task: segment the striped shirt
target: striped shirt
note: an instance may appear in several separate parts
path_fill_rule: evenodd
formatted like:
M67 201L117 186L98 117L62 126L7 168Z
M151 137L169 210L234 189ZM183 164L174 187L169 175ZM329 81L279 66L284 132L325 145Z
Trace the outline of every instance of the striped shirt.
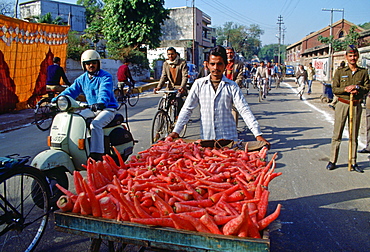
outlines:
M209 76L198 79L194 82L187 98L181 110L175 127L174 132L179 133L190 118L192 112L198 105L200 106L201 126L201 139L207 140L220 139L226 139L237 140L238 138L236 123L232 114L233 103L236 108L255 137L262 134L258 123L250 109L248 104L240 88L235 82L227 79L224 75L216 91L213 89L209 74Z

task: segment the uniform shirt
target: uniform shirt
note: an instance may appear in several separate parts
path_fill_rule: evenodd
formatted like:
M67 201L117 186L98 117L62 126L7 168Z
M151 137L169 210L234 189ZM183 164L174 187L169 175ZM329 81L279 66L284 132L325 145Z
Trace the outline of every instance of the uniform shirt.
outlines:
M201 127L200 131L201 135L201 139L207 140L220 139L226 139L237 140L238 138L236 123L232 113L233 103L236 108L255 137L262 134L258 123L250 109L241 90L235 82L230 80L224 75L216 91L214 90L209 76L195 80L193 85L179 115L174 131L178 133L181 131L190 118L192 111L200 104L201 123Z
M87 103L90 105L97 103L104 103L107 108L118 108L118 104L114 96L113 89L113 83L111 74L103 70L99 70L96 75L95 75L90 79L89 75L87 71L76 79L74 83L60 94L58 95L66 95L70 96L74 99L82 93L85 95ZM53 97L53 101L57 100Z
M348 100L350 99L350 94L344 91L344 87L351 85L359 85L359 93L356 95L354 95L354 100L358 100L362 99L364 95L368 93L370 89L369 77L366 69L361 67L357 66L357 70L353 73L348 66L338 69L337 69L334 76L332 88L334 94L341 98Z

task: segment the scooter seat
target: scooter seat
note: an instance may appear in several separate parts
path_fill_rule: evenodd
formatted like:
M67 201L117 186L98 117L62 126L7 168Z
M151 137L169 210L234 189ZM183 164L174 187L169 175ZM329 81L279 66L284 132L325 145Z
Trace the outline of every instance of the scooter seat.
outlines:
M102 128L107 128L114 127L118 125L119 125L124 122L124 118L122 114L118 113L117 113L111 122L104 127ZM88 128L89 128L91 123L93 120L93 118L88 118L87 120L86 118L86 123Z
M122 114L118 113L117 113L113 119L109 124L104 127L105 128L115 127L115 126L119 125L124 122L124 118Z

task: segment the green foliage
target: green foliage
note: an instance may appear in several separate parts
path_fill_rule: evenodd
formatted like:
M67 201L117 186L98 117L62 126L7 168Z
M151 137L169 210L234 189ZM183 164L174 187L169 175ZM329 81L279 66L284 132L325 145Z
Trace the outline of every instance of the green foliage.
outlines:
M163 7L164 0L106 0L104 8L104 19L102 29L104 36L107 41L107 47L110 55L114 55L116 53L122 48L137 48L146 43L150 48L154 48L160 46L160 41L159 39L162 34L161 29L161 25L169 16L169 11Z
M84 6L86 9L85 13L86 23L89 26L94 22L101 17L102 9L104 5L100 0L77 0L76 4Z
M360 36L360 35L356 30L357 27L356 26L352 26L349 31L347 36L343 39L334 39L333 35L328 37L318 36L318 41L324 44L332 44L332 47L335 53L337 51L341 51L345 50L348 45L353 45L358 46L358 40Z
M59 16L54 19L52 17L50 12L43 15L37 16L33 16L33 17L30 21L30 22L37 23L45 23L50 24L63 25L67 25L66 23L62 22L62 20L60 16Z
M261 60L270 61L270 62L274 60L274 58L278 56L279 49L279 45L277 44L268 44L270 45L266 45L261 48L258 54L259 59ZM286 45L280 45L281 61L282 63L283 61L282 55L283 57L285 50L286 52Z
M369 30L370 28L370 22L366 22L362 24L360 24L357 26L364 28L362 29Z
M85 13L86 23L88 28L84 30L85 33L82 38L89 39L95 44L99 42L99 40L103 38L102 30L103 26L103 18L104 14L102 9L104 5L101 1L97 0L77 0L77 4L84 6L86 9Z
M89 45L90 44L82 42L80 37L76 31L69 31L68 36L67 54L67 58L70 58L77 61L80 61L81 54L86 50L89 49Z
M130 59L133 64L137 64L142 66L144 68L148 69L149 67L149 62L147 58L145 53L137 49L133 48L121 48L123 49L118 49L113 52L113 54L111 54L110 58L117 60Z
M260 37L264 32L257 24L253 24L248 27L243 25L236 24L232 22L227 22L221 27L217 27L216 30L217 39L216 43L222 45L227 39L228 46L232 46L235 50L243 55L247 59L252 59L253 55L257 55L259 50L261 46L261 42Z

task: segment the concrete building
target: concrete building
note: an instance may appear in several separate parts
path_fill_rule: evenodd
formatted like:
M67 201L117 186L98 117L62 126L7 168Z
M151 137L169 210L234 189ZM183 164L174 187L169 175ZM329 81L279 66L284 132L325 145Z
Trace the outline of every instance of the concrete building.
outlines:
M162 27L161 46L154 50L148 50L148 59L150 63L159 58L166 58L166 49L171 46L175 48L180 54L180 56L190 63L193 63L198 66L203 63L204 57L208 49L215 46L215 33L214 28L210 27L211 23L211 17L197 8L195 7L179 7L177 8L170 9L170 18L165 21ZM194 41L194 47L192 46Z
M27 20L35 16L42 16L50 12L53 19L61 16L62 22L70 25L72 31L83 32L86 28L85 11L85 7L79 5L61 2L46 0L36 0L32 1L26 2L19 4L20 15L20 19Z

